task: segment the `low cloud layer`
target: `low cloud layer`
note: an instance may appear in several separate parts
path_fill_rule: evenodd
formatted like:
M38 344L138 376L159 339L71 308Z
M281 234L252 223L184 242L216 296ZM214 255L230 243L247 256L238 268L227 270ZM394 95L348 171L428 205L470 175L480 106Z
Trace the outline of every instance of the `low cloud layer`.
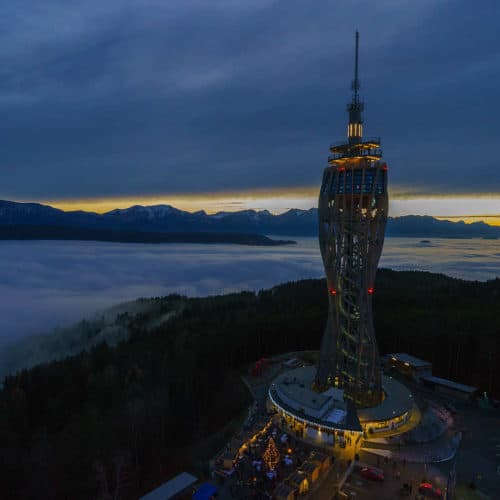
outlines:
M256 290L293 280L323 277L323 269L316 238L300 239L298 246L262 248L231 245L155 245L65 242L0 242L0 343L32 334L44 333L55 327L64 326L120 302L176 292L192 296L201 296L243 290ZM490 279L500 275L500 254L497 241L481 241L480 247L477 240L436 240L429 246L404 238L387 238L380 266L398 269L416 269L434 271L468 279Z

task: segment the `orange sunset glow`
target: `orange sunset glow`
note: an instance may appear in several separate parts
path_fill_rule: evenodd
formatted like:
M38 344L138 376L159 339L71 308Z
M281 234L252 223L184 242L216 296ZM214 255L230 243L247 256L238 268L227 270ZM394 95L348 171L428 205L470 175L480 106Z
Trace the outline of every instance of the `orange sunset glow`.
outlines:
M280 188L255 190L225 191L209 193L163 194L143 196L131 196L100 198L47 200L43 202L63 210L82 210L103 213L118 208L122 209L135 205L150 205L169 204L179 209L193 212L204 209L207 213L215 213L219 211L233 211L249 209L260 210L266 209L273 213L281 213L292 208L308 209L317 205L317 188L308 186L299 188ZM440 219L461 220L468 223L482 221L488 224L500 226L500 195L490 194L478 194L451 196L439 194L425 196L409 194L403 189L394 188L391 193L390 210L391 216L413 215L429 215Z

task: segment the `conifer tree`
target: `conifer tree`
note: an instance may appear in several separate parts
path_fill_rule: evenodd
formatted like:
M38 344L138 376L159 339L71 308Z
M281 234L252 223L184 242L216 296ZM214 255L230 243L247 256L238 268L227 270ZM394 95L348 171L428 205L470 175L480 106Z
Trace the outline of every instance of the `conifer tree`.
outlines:
M280 459L280 455L275 443L272 437L270 437L268 443L267 447L262 457L264 462L269 470L274 470L278 464Z

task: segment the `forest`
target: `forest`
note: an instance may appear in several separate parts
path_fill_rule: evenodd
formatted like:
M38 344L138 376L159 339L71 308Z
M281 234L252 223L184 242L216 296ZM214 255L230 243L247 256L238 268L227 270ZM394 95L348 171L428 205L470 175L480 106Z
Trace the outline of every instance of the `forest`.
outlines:
M0 487L0 498L19 499L137 498L181 470L188 469L202 475L205 466L193 460L188 448L217 432L233 419L243 414L250 402L250 397L240 379L252 362L264 356L305 349L318 349L327 315L327 296L324 280L306 280L285 284L266 290L200 298L188 298L176 295L151 299L159 306L155 314L172 314L168 322L156 325L153 318L144 313L120 318L131 334L113 347L102 343L85 352L23 371L5 378L0 394ZM500 279L484 282L469 282L424 272L398 272L383 269L379 271L374 296L374 317L380 353L406 352L433 362L435 374L473 385L499 399L500 361Z

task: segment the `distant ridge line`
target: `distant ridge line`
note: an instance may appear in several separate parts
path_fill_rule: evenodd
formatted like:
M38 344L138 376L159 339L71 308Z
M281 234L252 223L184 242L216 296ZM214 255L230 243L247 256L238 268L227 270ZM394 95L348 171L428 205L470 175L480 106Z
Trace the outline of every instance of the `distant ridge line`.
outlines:
M38 203L23 203L4 200L0 200L0 225L63 226L67 228L77 228L155 233L218 233L274 235L285 236L317 236L317 209L313 208L307 210L291 209L281 214L273 214L268 211L245 210L234 212L220 212L208 215L205 211L187 212L168 205L143 206L137 205L124 209L115 209L103 214L83 211L66 211ZM399 217L389 217L387 232L387 236L416 237L473 238L500 238L500 227L481 222L466 223L461 221L442 220L429 216L408 215Z

